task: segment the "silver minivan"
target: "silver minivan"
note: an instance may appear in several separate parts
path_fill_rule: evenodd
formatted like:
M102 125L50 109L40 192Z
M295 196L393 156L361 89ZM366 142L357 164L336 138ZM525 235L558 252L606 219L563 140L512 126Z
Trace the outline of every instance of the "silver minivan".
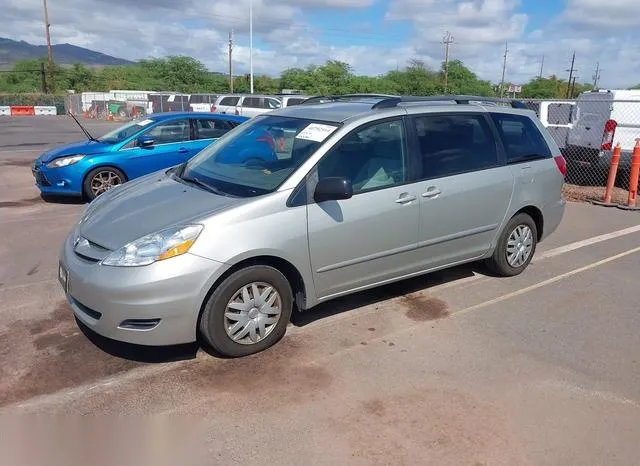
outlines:
M200 337L222 355L237 357L264 350L283 337L295 307L302 312L337 297L463 263L484 260L492 271L505 277L522 273L533 257L537 243L555 231L566 207L561 195L566 167L557 145L532 111L493 105L448 96L439 99L399 97L295 106L255 117L232 130L187 163L134 180L103 194L89 205L65 241L60 252L59 278L76 317L97 333L116 340L147 345L169 345L196 341ZM236 155L268 136L283 139L278 157L243 162Z

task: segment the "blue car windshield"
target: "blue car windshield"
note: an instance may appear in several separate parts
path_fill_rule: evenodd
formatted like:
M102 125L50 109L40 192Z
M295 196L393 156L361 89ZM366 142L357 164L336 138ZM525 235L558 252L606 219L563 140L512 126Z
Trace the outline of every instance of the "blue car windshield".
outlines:
M111 131L98 139L99 141L107 143L114 144L121 142L140 132L142 129L151 124L155 123L155 119L146 119L142 120L135 120L127 123Z
M218 190L235 196L248 197L265 194L276 190L301 164L307 160L338 127L338 124L311 120L278 116L261 115L246 121L203 150L186 164L180 175L185 180L195 180L199 183L205 183Z

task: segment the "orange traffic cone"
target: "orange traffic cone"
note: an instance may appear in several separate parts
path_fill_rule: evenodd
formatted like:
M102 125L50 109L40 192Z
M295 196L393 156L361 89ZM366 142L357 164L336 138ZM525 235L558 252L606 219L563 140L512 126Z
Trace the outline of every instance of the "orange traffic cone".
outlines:
M615 147L612 155L606 188L602 201L592 200L591 201L592 204L609 207L613 206L617 206L617 204L611 202L613 189L614 187L618 169L621 152L621 147L619 142Z
M638 138L634 147L631 159L631 165L629 187L627 205L619 205L618 207L625 210L640 210L640 208L636 206L638 185L640 172L640 138Z

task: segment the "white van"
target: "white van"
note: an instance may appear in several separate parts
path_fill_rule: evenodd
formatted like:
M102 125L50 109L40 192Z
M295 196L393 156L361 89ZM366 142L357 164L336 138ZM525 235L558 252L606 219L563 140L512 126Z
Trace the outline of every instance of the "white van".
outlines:
M572 127L572 114L576 104L575 101L559 100L546 100L533 103L534 109L542 123L547 129L561 149L565 149L567 142L569 133ZM528 103L527 107L532 107Z
M280 99L272 96L252 94L227 94L219 96L211 111L215 113L243 115L241 116L253 117L282 107L282 103Z
M598 175L606 175L609 166L613 147L620 142L622 150L619 168L624 169L629 169L631 156L636 138L640 138L640 90L607 90L605 91L591 91L580 94L577 99L575 110L572 115L572 127L569 132L566 151L566 158L569 163L583 167L593 167Z

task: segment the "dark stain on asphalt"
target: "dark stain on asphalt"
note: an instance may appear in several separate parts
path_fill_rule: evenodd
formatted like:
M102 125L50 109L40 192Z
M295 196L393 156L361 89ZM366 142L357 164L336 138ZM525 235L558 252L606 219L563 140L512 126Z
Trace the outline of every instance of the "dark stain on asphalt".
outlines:
M31 198L23 199L16 201L4 201L0 202L0 208L9 208L22 207L29 206L44 202L40 196Z
M437 298L429 298L419 295L406 295L401 298L402 302L408 309L405 314L410 319L417 322L422 322L441 319L449 316L448 307L447 303Z
M390 342L389 341L388 346L392 347L396 345L395 344L394 342Z
M377 399L373 399L363 403L363 408L364 412L370 415L378 417L382 416L386 413L386 409L384 404L381 400Z
M10 159L0 163L0 166L9 166L24 167L28 167L32 165L33 161L34 160L24 159Z
M31 366L20 368L21 376L7 386L6 390L0 391L0 406L41 395L55 392L65 388L76 386L101 378L130 370L142 364L106 354L90 342L79 329L75 321L73 313L66 302L58 302L48 317L14 322L6 333L11 339L0 333L0 354L5 358L12 358L13 353L21 350L18 344L24 345L24 341L32 340L32 349L24 347L22 351L29 352L35 350L35 354L27 359ZM14 344L13 348L3 347Z
M234 405L245 402L265 407L269 406L278 407L278 399L290 402L301 402L322 396L331 385L334 377L320 365L304 363L305 341L286 336L273 347L257 354L235 359L221 359L213 358L195 363L187 369L179 367L157 376L157 381L145 380L145 386L161 385L168 380L180 380L180 385L186 391L192 391L213 398L225 394L231 395Z
M369 329L368 327L368 331L371 332L375 332L376 329L374 327L370 327Z
M38 272L39 268L39 264L36 264L35 266L30 269L27 273L27 276L32 276Z

